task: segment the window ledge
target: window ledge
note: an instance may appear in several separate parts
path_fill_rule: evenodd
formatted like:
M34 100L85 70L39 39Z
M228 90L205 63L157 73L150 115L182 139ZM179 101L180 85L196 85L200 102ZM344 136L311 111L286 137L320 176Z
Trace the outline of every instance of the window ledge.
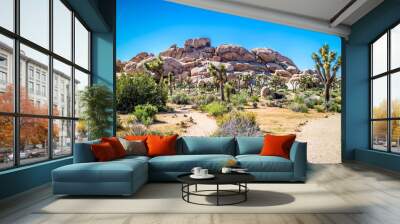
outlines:
M73 158L73 156L67 156L69 157L64 157L62 158L45 161L29 165L25 165L20 167L12 168L2 171L0 171L0 177L1 175L5 175L7 174L21 171L41 166L50 164L64 161L69 160Z

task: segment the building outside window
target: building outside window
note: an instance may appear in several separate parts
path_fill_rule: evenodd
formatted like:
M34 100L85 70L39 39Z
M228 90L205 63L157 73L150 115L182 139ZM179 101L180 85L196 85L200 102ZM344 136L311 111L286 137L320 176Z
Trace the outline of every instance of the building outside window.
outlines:
M5 98L9 100L0 100L0 121L3 130L0 135L0 170L6 169L39 162L60 157L72 155L74 141L87 139L85 129L77 128L80 113L74 113L72 105L79 101L79 92L82 86L88 86L89 82L81 82L89 79L91 73L89 69L90 61L90 32L82 21L76 17L75 12L65 5L64 1L58 0L51 0L51 5L49 0L36 0L34 1L19 1L20 6L18 13L11 12L14 17L21 16L13 19L20 21L16 30L10 30L9 27L2 27L10 31L5 32L0 29L0 87L4 84L14 88L0 89L0 98ZM15 75L13 69L15 65L19 65L19 88L15 88L13 80ZM14 56L14 51L19 57L18 63L12 60ZM53 78L53 89L49 92L50 78ZM19 98L13 99L16 90L20 90ZM62 62L54 58L53 53L62 58ZM81 87L75 91L69 87L74 85ZM14 125L18 125L18 133L13 133ZM18 113L13 110L15 103L20 110ZM33 132L39 133L34 140L31 134ZM17 43L20 51L15 52ZM48 29L50 24L54 24L52 29ZM77 49L84 45L87 49ZM54 105L49 105L51 101L52 96ZM75 61L71 58L75 54ZM76 73L80 74L74 79ZM51 41L54 46L49 46ZM78 43L73 47L73 42ZM38 15L38 11L43 12ZM48 73L53 70L53 74Z

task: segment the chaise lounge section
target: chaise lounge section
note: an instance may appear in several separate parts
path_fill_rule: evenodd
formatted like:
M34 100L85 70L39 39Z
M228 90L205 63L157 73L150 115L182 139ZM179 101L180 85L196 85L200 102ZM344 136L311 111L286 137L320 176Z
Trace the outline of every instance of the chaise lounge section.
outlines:
M241 167L246 169L256 177L256 181L263 182L304 182L306 178L307 159L306 152L307 147L306 143L296 142L291 146L290 159L274 156L259 156L263 143L264 137L190 137L186 136L178 139L176 147L177 155L159 156L151 158L146 156L128 156L121 159L105 162L97 162L91 150L91 144L95 144L100 141L94 141L75 144L74 163L53 170L53 194L82 195L132 195L142 186L149 181L155 182L170 181L176 181L176 177L181 174L190 172L192 168L198 166L206 168L213 172L217 172L231 160L236 160Z

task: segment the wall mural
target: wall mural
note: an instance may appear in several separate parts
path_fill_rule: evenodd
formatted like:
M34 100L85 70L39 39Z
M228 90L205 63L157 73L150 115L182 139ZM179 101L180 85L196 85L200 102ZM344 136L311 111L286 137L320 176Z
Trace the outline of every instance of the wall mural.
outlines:
M309 157L310 162L340 162L341 63L340 48L340 38L332 36L244 18L160 1L141 2L119 0L118 4L117 39L117 89L118 135L167 134L174 134L194 136L261 136L267 133L295 133L300 140L308 141L310 150ZM132 25L127 21L136 21Z

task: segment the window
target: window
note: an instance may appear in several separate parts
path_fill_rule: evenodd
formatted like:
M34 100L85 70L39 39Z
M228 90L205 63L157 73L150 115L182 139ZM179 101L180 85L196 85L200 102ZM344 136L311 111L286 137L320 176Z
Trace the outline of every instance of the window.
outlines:
M0 26L11 31L15 30L14 29L14 19L13 21L14 15L14 0L1 0L0 3Z
M71 21L72 17L72 12L59 0L53 0L53 44L53 48L54 52L67 59L71 60L72 46L72 25Z
M398 87L400 86L400 25L397 25L382 35L370 45L371 57L371 142L371 149L396 153L400 153L400 91Z
M89 68L89 33L87 30L77 18L75 18L75 63L88 70Z
M0 0L0 26L5 29L0 29L0 170L8 169L61 157L72 155L74 142L78 139L87 139L85 124L79 125L79 108L74 108L74 105L79 105L79 96L74 96L90 84L90 31L66 2L61 0ZM15 89L15 81L17 77L19 87ZM14 2L18 3L19 7L14 7ZM18 66L17 73L13 70ZM13 21L19 21L16 25ZM20 11L15 13L14 9ZM13 59L18 57L19 61Z
M0 112L6 112L10 113L14 111L14 84L13 80L14 72L11 63L13 57L14 45L13 40L5 36L0 33L0 91ZM3 9L0 9L0 13L1 13ZM0 7L1 5L3 3L0 3ZM0 14L0 19L2 18Z
M49 48L49 13L45 12L49 12L49 0L34 0L36 1L28 0L20 0L20 34L27 39L47 49Z

